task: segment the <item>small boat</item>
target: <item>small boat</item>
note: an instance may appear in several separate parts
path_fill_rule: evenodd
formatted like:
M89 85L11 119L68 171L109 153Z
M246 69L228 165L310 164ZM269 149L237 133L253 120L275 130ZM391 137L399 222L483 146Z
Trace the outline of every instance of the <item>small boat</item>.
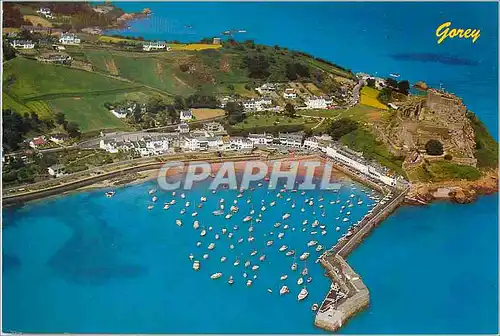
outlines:
M268 291L269 293L273 293L272 289L269 288Z
M307 219L303 221L302 224L303 225L307 225L308 224L308 220Z
M299 259L303 261L304 260L305 260L309 257L310 253L306 252L302 254Z
M277 228L282 224L280 222L276 222L274 225L275 228Z
M304 287L300 292L298 295L298 301L300 301L304 299L308 296L308 292L306 288Z
M274 241L271 240L267 241L266 245L269 246L270 246L274 243L272 242Z
M190 206L190 202L189 201L185 203L185 207L189 207Z
M291 266L291 270L294 271L296 271L298 266L297 263L294 262Z
M284 233L282 232L281 231L278 235L278 239L280 239L284 237Z
M291 216L289 213L285 213L282 217L283 220L285 220Z
M225 217L226 219L230 219L232 216L231 212L230 214L229 212Z
M176 204L176 200L175 199L171 201L170 200L170 205L172 205Z
M194 261L193 265L193 269L196 271L198 271L200 267L200 262L198 261Z
M215 234L215 239L218 240L220 236L218 235L220 234Z
M163 209L168 210L170 206L169 204L165 203Z
M307 283L311 283L312 281L312 277L308 277L306 281Z
M270 206L274 206L276 203L277 202L273 201L270 203Z
M238 266L240 263L239 259L235 259L237 260L233 263L234 266Z
M213 242L209 244L208 248L209 250L213 250L215 247L215 242L214 244Z
M250 242L254 241L255 238L252 236L248 237L247 241L248 239L248 242Z
M246 284L247 286L248 287L252 285L252 280L248 280Z
M231 244L230 247L231 250L234 249L234 245Z
M292 203L291 207L293 210L296 206L296 204L294 203Z
M238 230L238 225L235 225L233 228L235 231Z
M261 211L265 211L266 209L265 205L264 207L263 205L261 208Z
M226 234L227 230L226 228L222 228L221 232L223 233L221 234Z
M187 211L184 209L182 209L180 212L181 216L182 215Z
M147 208L149 210L151 210L155 207L153 205L149 205Z
M338 232L339 230L340 232L340 228L341 229L338 225L335 230Z
M302 277L299 277L298 281L297 282L298 285L302 285L304 281Z
M399 78L400 76L400 74L394 73L396 74L390 73L390 76L394 78Z
M253 271L254 269L254 271L259 269L259 266L258 265L254 265L252 268Z
M284 295L290 292L289 291L289 290L287 286L285 285L281 287L280 291L280 295Z
M243 238L240 238L238 241L238 243L242 243L243 242Z
M192 260L193 260L194 257L192 253L189 255L189 259Z
M228 235L228 239L229 237L230 239L233 237L233 233L230 232Z
M176 221L176 225L180 227L181 225L182 227L182 221L178 219Z
M197 242L196 246L199 247L200 247L202 243L201 242Z
M283 275L280 277L280 280L285 280L289 277L286 275L287 274Z
M318 245L316 248L316 251L319 252L323 250L323 246L322 245Z
M211 279L216 279L220 278L223 274L220 272L216 272L218 273L215 273L211 275Z
M250 263L251 265L250 261L246 261L244 265L246 269L247 268L250 266Z
M230 276L228 282L228 284L232 285L234 282L234 280L232 276Z
M318 244L318 242L314 240L312 240L308 242L307 245L309 247L310 247L314 246Z
M260 257L259 258L260 261L264 261L266 257L267 256L263 255Z
M285 230L289 228L289 225L287 224L285 224L283 228L284 230L285 228Z
M216 210L211 213L215 216L219 216L224 214L225 213L221 210Z
M296 253L295 252L294 250L291 250L286 252L286 256L292 256Z
M114 196L116 193L115 191L110 191L105 193L106 197L110 198Z
M317 311L319 307L320 306L316 303L314 304L313 304L311 308L313 312L314 311Z
M203 197L200 198L201 203L202 202L204 202L208 199L207 198L203 196Z
M223 262L224 262L228 259L224 256L222 257L221 257L220 261Z
M279 249L280 252L282 252L288 249L288 246L286 245L282 245Z
M253 256L257 254L257 251L255 250L251 252L250 256Z
M302 271L301 273L304 277L305 276L308 274L308 270L306 266Z
M245 222L250 221L252 218L252 216L247 216L242 220Z
M244 279L245 278L249 277L248 276L248 275L245 271L243 274Z
M207 232L205 231L207 230L203 229L200 234L201 237L205 236Z
M179 196L183 199L185 198L185 194L183 193Z
M203 259L208 259L209 255L208 254L204 254L203 257Z
M343 222L347 222L349 219L347 217L343 219Z
M199 227L199 222L198 221L194 221L193 226L194 229L198 229Z

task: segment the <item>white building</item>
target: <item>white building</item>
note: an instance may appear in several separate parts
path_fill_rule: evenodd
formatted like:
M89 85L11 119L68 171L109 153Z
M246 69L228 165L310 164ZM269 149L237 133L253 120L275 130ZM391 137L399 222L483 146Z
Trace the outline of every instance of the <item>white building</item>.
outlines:
M59 39L59 43L66 45L77 45L81 43L81 40L76 34L72 33L63 33Z
M261 134L250 133L247 138L256 146L260 145L260 146L272 144L274 137L270 134L263 133Z
M117 153L120 151L136 151L139 155L144 157L164 154L168 152L170 148L171 139L165 136L159 136L153 137L147 136L133 141L129 139L123 139L119 141L113 140L100 140L99 147L104 150L111 153Z
M266 97L261 97L263 98L253 99L247 100L242 102L242 103L244 110L248 112L253 111L263 111L267 109L269 107L271 107L272 101L270 98Z
M34 49L35 45L33 41L29 40L15 40L10 43L12 47L13 47L17 49Z
M330 107L333 102L331 98L327 97L319 97L315 96L315 97L308 98L305 102L307 108L310 109L326 109Z
M58 177L62 176L66 174L65 167L64 165L60 164L56 164L49 167L48 168L48 172L51 176Z
M191 120L193 119L193 115L191 110L182 110L184 111L180 111L180 120L184 122L187 121Z
M50 137L50 141L54 142L58 144L60 144L67 140L68 140L68 136L64 134L60 133L56 134L52 134Z
M225 132L224 126L221 124L217 122L210 122L203 125L204 130L208 132Z
M176 131L180 133L189 133L190 129L189 130L189 125L186 123L182 123L177 126Z
M281 133L280 131L279 136L279 140L280 144L287 147L298 148L302 147L302 141L303 135L299 133Z
M51 10L48 8L39 8L41 9L37 10L37 13L40 14L45 15L43 16L50 15L51 15Z
M362 173L371 178L379 181L387 185L392 186L396 186L396 179L385 175L379 172L375 168L368 165L361 161L361 159L356 159L339 149L330 146L325 149L326 155L338 161L342 164Z
M286 99L293 99L297 98L297 95L294 89L292 88L288 88L284 90L283 97Z
M270 94L276 91L276 84L266 83L255 89L259 94L263 95Z
M143 44L143 51L161 50L165 50L167 51L171 50L171 48L167 46L165 42L163 41L149 41L144 43Z
M197 151L218 150L222 150L224 145L222 137L218 136L186 136L184 139L184 143L182 148L187 151Z
M230 146L235 149L238 150L249 150L253 149L254 145L254 143L250 140L246 138L242 137L231 137L229 141Z

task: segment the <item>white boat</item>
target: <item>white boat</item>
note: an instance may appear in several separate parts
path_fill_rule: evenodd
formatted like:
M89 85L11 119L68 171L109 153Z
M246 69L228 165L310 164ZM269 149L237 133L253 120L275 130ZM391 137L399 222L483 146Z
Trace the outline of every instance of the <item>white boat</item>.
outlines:
M302 224L303 225L307 225L308 224L308 220L307 219L303 221Z
M189 259L192 260L193 260L194 257L192 253L189 255Z
M278 239L282 239L280 238L284 237L284 233L282 232L281 231L278 235Z
M312 277L308 277L306 281L307 283L311 283L312 281Z
M397 74L390 73L390 76L394 78L399 78L400 76L401 75Z
M204 254L203 257L203 259L208 259L209 255L208 254Z
M192 217L194 217L198 215L198 213L197 212L193 212L192 215Z
M201 203L202 202L204 202L208 199L207 198L203 196L203 197L200 198Z
M287 224L285 224L283 228L285 230L289 228L289 225Z
M252 285L252 280L248 280L246 284L247 286L248 287Z
M196 246L199 247L200 247L202 243L201 242L197 242Z
M148 192L150 195L156 192L156 189L150 189Z
M284 245L282 245L279 249L280 252L282 252L288 249L288 246Z
M238 241L238 243L242 243L243 242L243 238L240 238Z
M169 204L165 203L163 209L168 210L170 206Z
M234 245L231 244L230 247L231 250L234 249Z
M280 295L284 295L290 292L289 291L289 290L287 286L285 285L281 287L280 291Z
M222 257L221 257L220 261L223 262L224 262L228 259L224 256Z
M214 244L213 242L209 244L208 248L209 250L213 250L215 247L215 242Z
M228 235L228 239L229 237L230 239L233 237L233 233L230 232Z
M260 261L264 261L266 257L267 256L263 255L260 257L259 258Z
M221 210L216 210L211 213L215 216L219 216L224 214L225 213Z
M291 266L291 270L294 271L296 271L298 266L297 263L294 262Z
M346 218L343 219L343 222L347 222L348 220L347 216Z
M338 226L336 228L337 233L339 231L340 231L341 228Z
M205 236L207 232L205 231L207 230L203 229L200 234L201 237Z
M229 212L225 217L226 219L230 219L232 216L231 212L230 214Z
M254 269L254 271L259 269L259 266L258 265L254 265L252 268L253 271Z
M291 216L289 213L285 213L282 217L283 220L285 220Z
M277 202L273 201L270 203L270 206L274 206L276 203Z
M181 215L185 213L187 211L184 209L183 208L180 212Z
M318 245L316 248L316 251L319 252L323 250L323 246L322 245Z
M199 227L199 222L198 221L194 221L193 226L194 229L198 229Z
M233 205L234 206L231 206L230 210L235 213L238 212L239 208L238 207Z
M319 307L320 306L316 303L314 304L313 304L311 308L313 312L314 311L317 311Z
M176 194L176 192L174 190L172 193L172 196L175 196Z
M293 210L296 206L296 204L294 203L292 203L291 207Z
M182 221L178 219L176 221L176 225L180 226L178 227L182 226Z
M318 242L314 240L312 240L308 242L307 245L309 247L310 247L314 246L318 244Z
M196 271L198 271L200 267L200 262L198 261L194 261L193 265L193 269Z
M265 211L266 209L265 205L264 207L263 205L261 208L261 211Z
M255 238L253 236L249 236L247 240L249 241L247 242L251 242L254 241Z
M105 193L106 197L110 198L114 196L116 193L115 191L110 191Z
M315 203L311 200L308 204L311 206L315 205L313 204Z
M302 277L299 277L297 283L298 285L302 285L304 281Z
M234 266L238 266L240 263L239 259L237 259L233 264Z
M275 228L277 228L282 224L280 222L276 222L274 225Z
M244 279L245 278L249 277L248 276L248 275L245 271L243 274Z
M176 204L176 200L175 199L171 201L170 200L170 205L172 205Z
M306 288L304 287L300 292L298 295L298 301L300 301L304 299L308 296L308 292Z
M211 279L216 279L220 278L223 274L220 272L216 272L218 273L215 273L211 275Z
M185 207L189 207L190 206L190 202L189 201L185 203Z
M273 293L272 289L268 288L268 292L271 293Z
M246 269L247 268L250 266L251 262L247 260L244 265Z
M218 235L220 234L215 234L215 239L218 240L220 236Z
M152 205L150 205L146 208L149 210L153 209L155 207Z
M303 261L304 260L305 260L309 257L310 253L306 252L302 254L299 259Z
M326 235L327 233L327 231L326 230L322 230L321 233L322 235Z
M257 251L255 250L251 252L250 256L253 256L257 254Z
M303 208L301 208L301 212L305 212L305 209Z
M285 274L281 276L280 279L281 280L285 280L289 277Z
M183 199L185 198L185 194L183 193L179 196Z
M266 245L269 246L270 246L274 243L272 242L274 241L271 240L267 241Z
M292 256L296 253L295 252L294 250L291 250L286 252L286 256Z
M247 216L242 220L245 222L250 221L252 218L252 216Z
M226 234L227 230L226 228L222 228L221 232L223 233L221 234Z

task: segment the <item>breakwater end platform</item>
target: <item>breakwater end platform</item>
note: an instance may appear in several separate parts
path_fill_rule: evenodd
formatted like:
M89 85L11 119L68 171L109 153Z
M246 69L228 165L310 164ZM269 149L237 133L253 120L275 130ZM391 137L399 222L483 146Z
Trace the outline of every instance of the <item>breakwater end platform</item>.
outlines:
M371 210L358 222L350 226L347 232L341 236L336 244L319 258L320 262L325 269L332 282L327 294L316 314L314 324L318 327L330 331L336 331L358 312L368 307L370 300L369 290L360 277L350 266L345 259L371 232L377 225L403 203L410 187L403 189L393 188L389 190L385 188L378 188L379 191L386 191L385 196L381 202ZM365 182L359 174L355 178L361 182ZM372 181L368 181L368 185L372 185Z

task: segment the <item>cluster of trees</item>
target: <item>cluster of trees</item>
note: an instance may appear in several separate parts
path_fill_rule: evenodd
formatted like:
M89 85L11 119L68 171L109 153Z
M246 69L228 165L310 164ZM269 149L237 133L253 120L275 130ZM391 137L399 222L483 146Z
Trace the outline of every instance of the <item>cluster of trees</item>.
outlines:
M249 77L257 79L266 79L270 74L269 68L270 66L269 61L267 56L261 55L254 55L252 56L246 55L243 60L243 67L249 71Z
M15 57L16 57L16 52L15 48L12 47L9 42L4 39L2 43L3 47L3 57L5 61L7 61Z
M437 140L433 139L432 139L428 141L425 146L426 153L429 155L438 156L443 154L444 150L443 151L443 146L441 142Z
M23 18L23 16L18 8L16 3L8 2L3 2L3 27L14 27L18 28L22 25L31 25L31 23Z
M240 122L244 120L245 116L243 113L244 110L242 104L237 102L227 102L224 109L227 115L228 124L233 125Z
M74 122L68 122L64 113L60 112L57 112L55 116L55 121L58 125L62 125L64 130L67 132L70 137L75 138L79 137L81 134L78 124Z
M310 74L309 67L301 63L297 62L292 62L294 63L287 63L286 68L286 75L289 80L293 81L298 79L299 78L306 78L310 77Z
M338 140L343 136L352 132L358 128L358 123L348 118L342 118L340 119L335 121L331 123L328 129L328 133L332 138L334 140Z
M40 132L44 129L49 129L54 127L54 124L52 120L41 120L36 113L32 112L21 115L10 109L6 109L2 111L3 118L2 122L3 130L3 150L6 152L11 152L19 149L19 145L28 133L34 131Z
M410 89L410 85L408 81L404 80L398 81L392 78L387 78L385 82L387 86L388 87L401 93L405 95L408 95Z

